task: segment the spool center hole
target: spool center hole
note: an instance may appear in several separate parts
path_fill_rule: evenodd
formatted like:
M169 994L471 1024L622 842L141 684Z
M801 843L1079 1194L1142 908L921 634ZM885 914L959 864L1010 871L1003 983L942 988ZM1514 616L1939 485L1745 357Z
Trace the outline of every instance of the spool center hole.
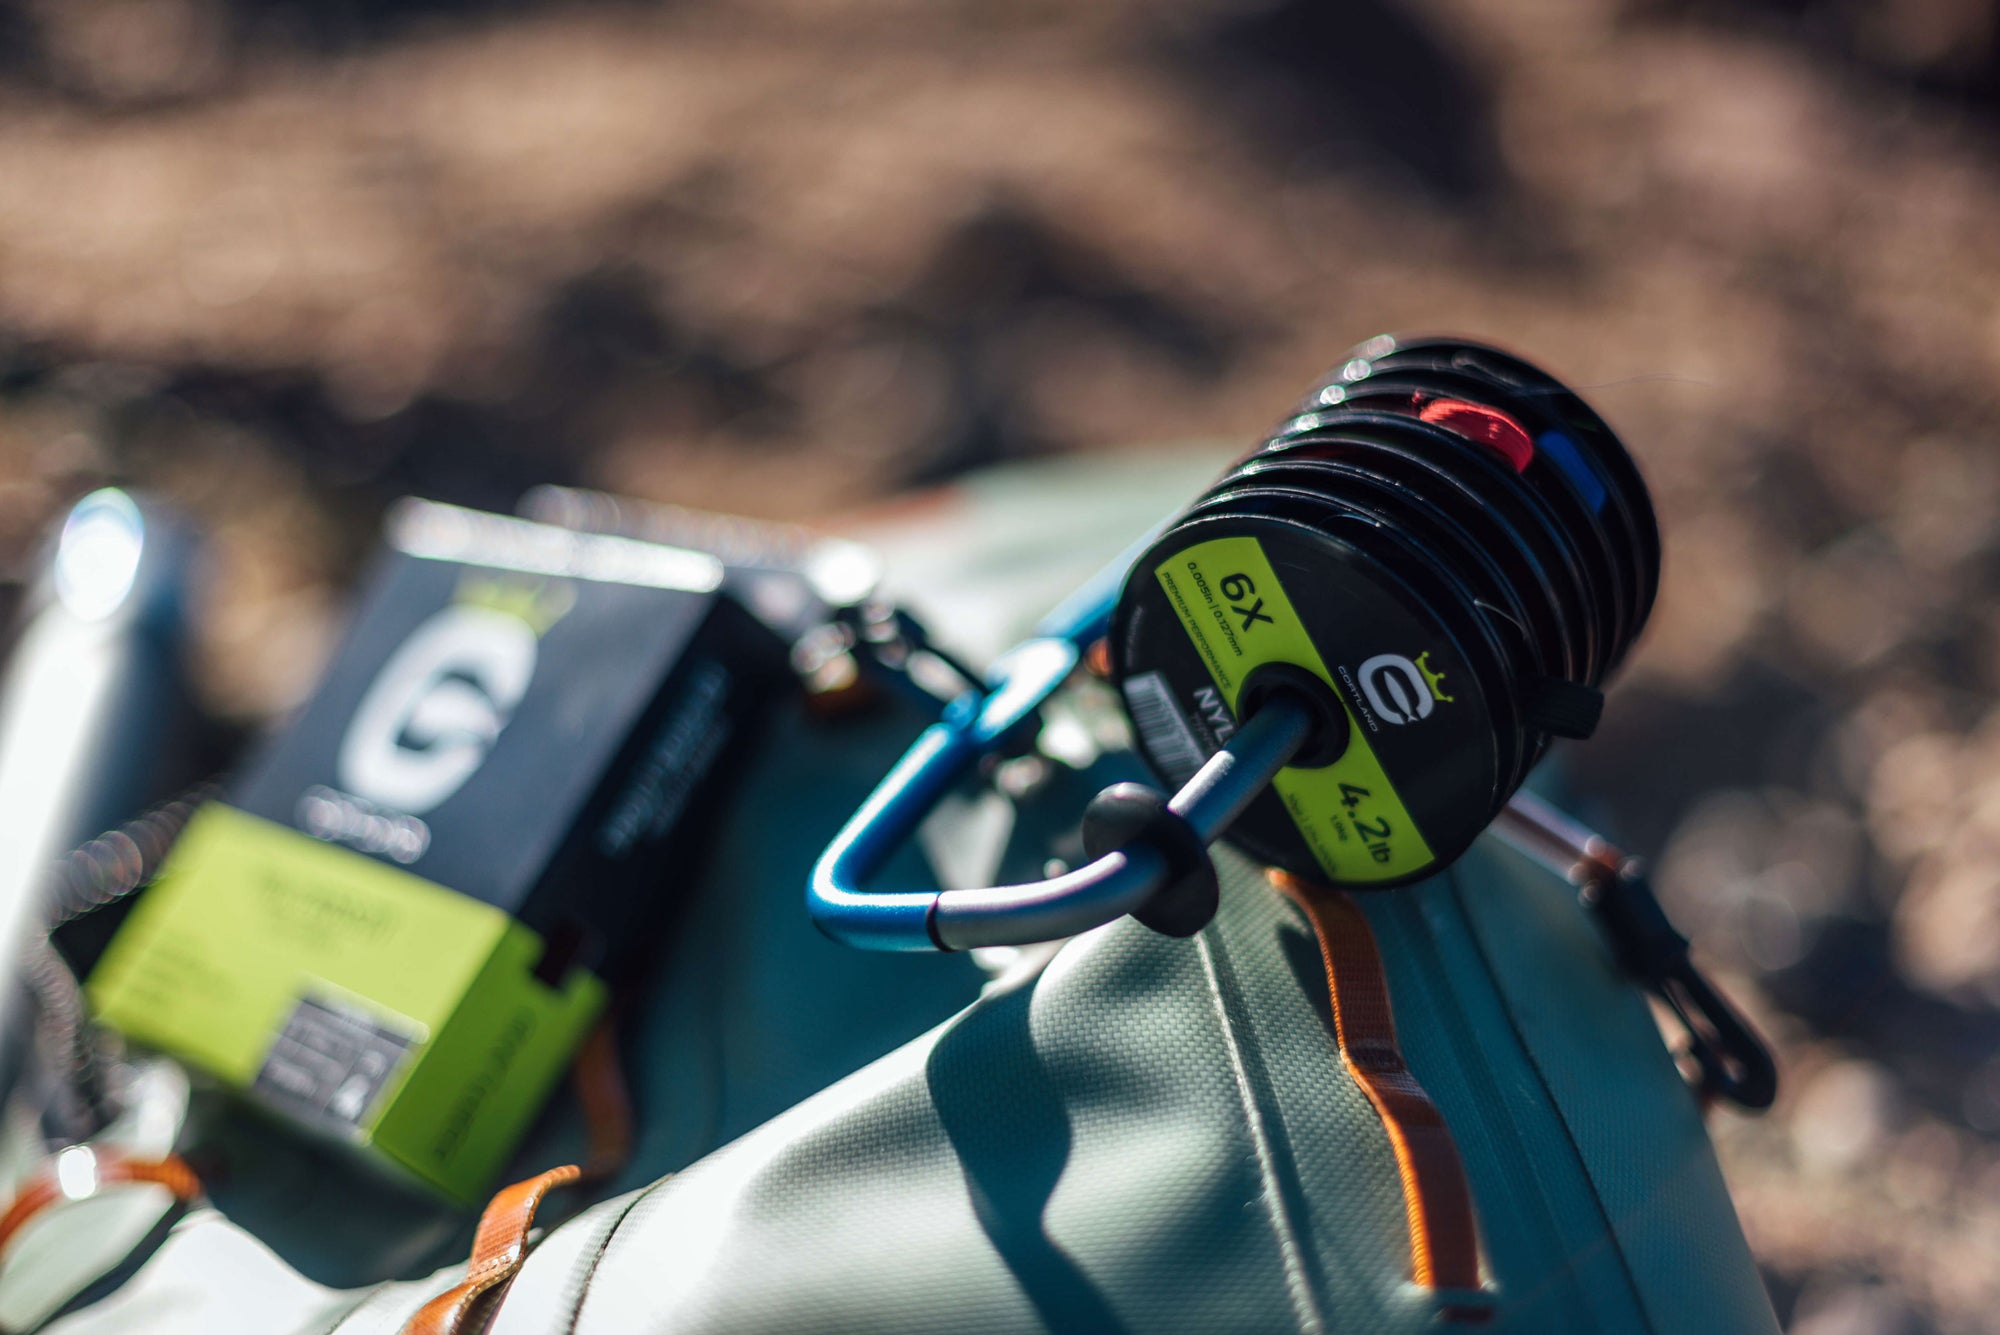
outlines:
M1276 693L1287 693L1304 705L1312 719L1308 737L1290 763L1298 768L1319 768L1334 763L1346 751L1351 735L1351 719L1333 687L1311 671L1295 664L1267 663L1255 668L1246 679L1236 701L1239 719L1247 719Z

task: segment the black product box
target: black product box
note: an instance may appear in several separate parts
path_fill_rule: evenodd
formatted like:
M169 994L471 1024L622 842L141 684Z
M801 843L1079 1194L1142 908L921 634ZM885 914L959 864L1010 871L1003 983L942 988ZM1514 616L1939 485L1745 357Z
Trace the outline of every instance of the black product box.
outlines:
M747 746L754 719L788 675L785 646L722 591L725 568L707 553L599 535L414 500L398 506L389 526L391 552L370 585L340 649L307 707L231 786L224 799L242 811L367 854L504 911L548 941L547 980L576 963L613 982L637 963L700 859L700 836L725 784L732 752Z

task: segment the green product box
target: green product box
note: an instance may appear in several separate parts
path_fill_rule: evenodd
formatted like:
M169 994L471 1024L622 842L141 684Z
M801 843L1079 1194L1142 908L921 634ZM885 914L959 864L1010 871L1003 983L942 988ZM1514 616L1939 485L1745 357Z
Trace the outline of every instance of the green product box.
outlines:
M603 1006L605 986L581 968L552 988L533 977L545 943L504 911L347 849L340 848L214 802L192 821L158 883L144 896L88 982L90 999L103 1020L141 1043L175 1053L292 1120L355 1144L459 1201L473 1202L487 1189Z

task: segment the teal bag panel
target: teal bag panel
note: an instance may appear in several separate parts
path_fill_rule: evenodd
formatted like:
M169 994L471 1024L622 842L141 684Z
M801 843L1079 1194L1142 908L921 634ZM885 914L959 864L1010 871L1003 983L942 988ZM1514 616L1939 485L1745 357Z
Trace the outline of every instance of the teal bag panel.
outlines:
M1252 876L1235 877L1217 922L1195 939L1174 940L1125 921L1073 941L1030 983L988 996L956 1018L655 1189L625 1216L588 1281L576 1332L717 1331L819 1332L1265 1330L1429 1330L1440 1299L1407 1283L1409 1244L1399 1178L1385 1132L1362 1092L1347 1078L1318 1011L1284 959L1277 926L1290 912ZM495 1332L542 1330L547 1308L531 1319L504 1308ZM578 1289L576 1275L546 1275L532 1261L520 1284Z
M1610 1236L1654 1331L1778 1329L1698 1107L1662 1041L1646 999L1617 971L1606 941L1578 905L1574 890L1491 838L1452 873L1453 896L1581 1166L1609 1227ZM1510 893L1488 893L1493 884L1505 884Z
M909 954L889 958L858 952L825 938L804 913L802 888L814 860L866 793L866 784L893 764L927 718L899 705L859 720L820 722L793 700L780 709L723 817L696 883L662 887L692 901L639 1004L625 1020L628 1076L640 1114L638 1141L615 1189L636 1188L685 1166L938 1023L975 1000L987 979L975 961L963 955ZM906 849L881 877L885 889L935 887L935 876L918 848ZM563 1159L561 1146L533 1143L520 1160L522 1177Z
M1405 1056L1452 1126L1468 1173L1507 1328L1537 1329L1526 1313L1567 1290L1579 1316L1540 1324L1541 1329L1776 1331L1775 1320L1693 1097L1676 1069L1641 993L1618 973L1605 943L1576 901L1575 889L1488 838L1444 875L1407 892L1362 897L1388 970Z
M1450 1126L1470 1183L1482 1251L1505 1329L1643 1331L1642 1309L1614 1246L1582 1165L1509 1017L1502 996L1460 912L1456 869L1404 892L1361 898L1383 958L1405 1059ZM1655 1034L1627 1031L1622 1038L1659 1047ZM1475 874L1472 883L1487 897L1499 890ZM1670 1095L1685 1102L1685 1090Z
M661 1331L1432 1331L1456 1296L1411 1285L1408 1219L1388 1133L1338 1056L1311 926L1244 861L1227 855L1222 912L1196 939L1171 940L1124 921L1070 942L1036 980L985 998L953 1020L641 1196L617 1222L595 1263L532 1257L495 1335L568 1327L584 1335ZM1505 855L1481 851L1444 878L1364 901L1377 930L1407 1059L1453 1127L1471 1183L1489 1274L1492 1331L1776 1331L1697 1114L1636 992L1618 978L1567 885Z

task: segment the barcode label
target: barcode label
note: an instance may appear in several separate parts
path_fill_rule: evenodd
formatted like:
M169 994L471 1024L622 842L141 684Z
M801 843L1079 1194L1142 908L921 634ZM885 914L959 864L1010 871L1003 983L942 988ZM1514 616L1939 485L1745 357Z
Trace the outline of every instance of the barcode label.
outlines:
M1123 688L1133 722L1147 754L1175 784L1183 783L1197 771L1207 758L1188 721L1173 698L1172 691L1162 673L1156 671L1128 677Z
M377 1018L331 995L301 996L272 1044L252 1085L253 1091L273 1106L311 1125L346 1136L357 1132L369 1122L377 1098L418 1042L418 1033L388 1028Z

